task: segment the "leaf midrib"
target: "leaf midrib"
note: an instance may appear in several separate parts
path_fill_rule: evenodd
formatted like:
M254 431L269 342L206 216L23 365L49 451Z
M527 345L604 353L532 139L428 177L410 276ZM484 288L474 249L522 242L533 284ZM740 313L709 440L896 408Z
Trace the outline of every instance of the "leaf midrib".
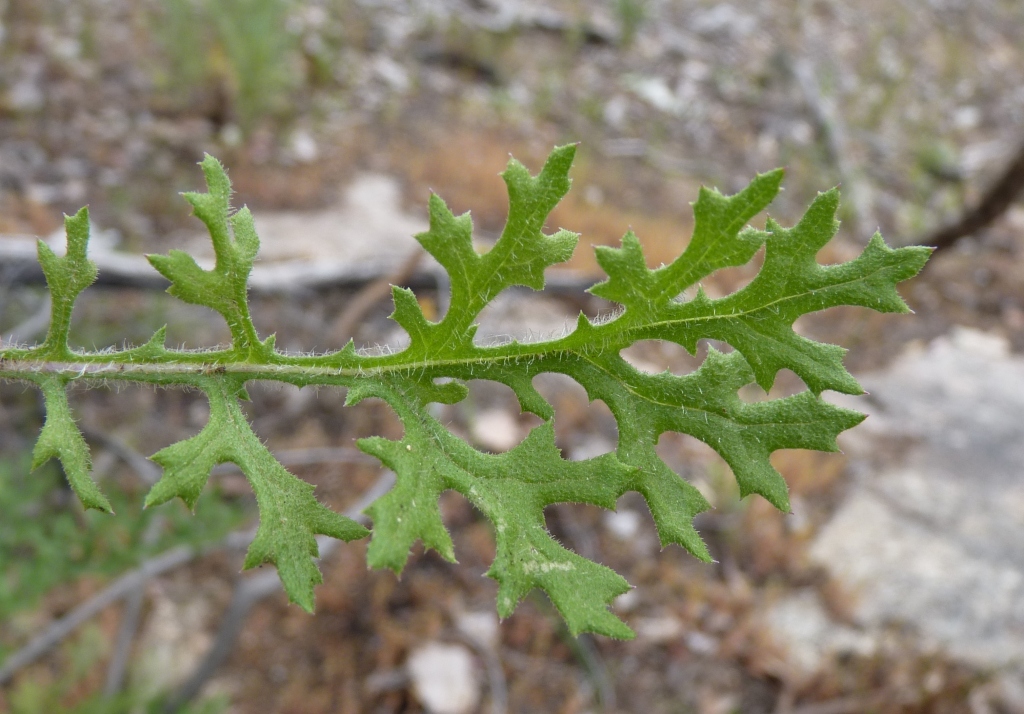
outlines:
M275 355L276 363L258 363L239 359L235 349L212 351L166 350L159 359L134 359L122 361L134 348L118 352L72 353L76 361L40 362L23 353L12 359L5 356L14 350L0 350L0 379L26 379L42 373L63 375L73 379L103 379L136 381L149 375L153 382L167 384L191 384L199 377L225 373L246 375L255 380L298 382L316 378L343 379L402 373L412 370L425 370L495 364L510 359L532 359L555 356L561 352L585 359L587 350L571 345L577 331L558 339L533 343L513 342L495 347L473 347L473 352L465 356L441 359L401 360L406 351L384 356L357 356L358 364L339 368L323 364L338 353L318 357ZM608 351L614 351L634 342L633 334L703 322L741 319L779 304L800 299L824 289L833 289L865 280L894 266L885 265L850 279L780 297L750 308L721 313L699 315L627 325L617 331L613 329L625 316L593 328L594 342L602 342ZM737 293L722 300L736 297Z

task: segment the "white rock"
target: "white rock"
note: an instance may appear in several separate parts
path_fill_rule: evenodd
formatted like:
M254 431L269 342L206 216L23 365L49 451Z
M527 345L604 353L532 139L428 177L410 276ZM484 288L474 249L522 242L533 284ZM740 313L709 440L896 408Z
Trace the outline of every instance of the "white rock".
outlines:
M455 619L458 630L476 645L489 649L493 649L498 645L500 632L500 628L498 618L493 610L487 611L470 611L459 613Z
M150 609L136 649L138 653L131 665L131 675L133 690L147 696L154 693L173 689L188 677L207 652L212 639L206 628L211 616L208 600L193 593L174 593L173 597L158 586L150 589Z
M399 93L403 93L409 88L411 83L408 72L402 65L387 55L379 55L372 61L372 66L375 73L379 77L393 90Z
M7 103L10 108L16 111L29 113L41 110L45 102L45 97L42 90L36 82L31 80L22 80L15 83L7 92Z
M580 442L567 449L566 456L569 460L580 461L598 457L616 450L616 446L615 442L599 434L584 435Z
M788 662L798 677L810 677L829 664L829 658L834 655L851 654L869 656L875 652L877 645L875 638L871 635L834 622L825 611L816 593L810 590L802 590L774 604L764 615L764 621L769 636L783 648Z
M345 189L343 198L337 206L315 211L258 211L253 215L261 243L259 258L260 264L298 260L366 266L367 270L392 270L419 247L413 236L429 227L424 220L408 214L401 208L401 189L394 178L380 174L361 174ZM188 250L198 257L212 257L212 248L208 234L196 234Z
M576 317L563 301L548 296L511 291L504 291L482 310L479 318L480 326L474 338L474 343L480 345L500 344L513 340L529 342L560 337L574 329Z
M433 714L467 714L475 709L480 699L480 685L473 658L469 650L462 645L431 642L420 647L412 652L407 662L407 668L416 697Z
M519 443L522 438L521 430L517 421L508 411L500 409L486 409L477 414L471 425L471 433L474 440L480 445L492 451L499 452L507 451Z
M719 643L717 639L700 631L693 631L685 633L684 640L688 649L697 654L709 655L713 655L718 651Z
M632 79L630 86L636 95L658 110L669 114L678 115L685 111L686 106L669 86L665 78L661 77L641 77Z
M670 615L641 618L634 625L638 640L652 644L662 644L678 639L683 635L684 628L682 622L674 616Z
M310 163L316 160L319 156L319 148L314 138L307 130L299 129L293 133L290 139L289 146L290 152L296 161L303 163Z
M615 598L612 605L615 610L621 612L629 612L636 608L640 601L639 593L636 589L632 589Z
M1024 359L1011 354L1005 338L960 327L947 336L905 353L887 370L860 378L872 398L856 400L851 406L870 412L858 439L845 441L860 477L810 548L811 559L824 567L854 598L852 614L863 627L880 631L890 622L903 622L919 633L922 647L939 646L956 659L990 669L1024 659L1024 553L1019 546L1024 540ZM903 439L897 463L877 461L879 440Z

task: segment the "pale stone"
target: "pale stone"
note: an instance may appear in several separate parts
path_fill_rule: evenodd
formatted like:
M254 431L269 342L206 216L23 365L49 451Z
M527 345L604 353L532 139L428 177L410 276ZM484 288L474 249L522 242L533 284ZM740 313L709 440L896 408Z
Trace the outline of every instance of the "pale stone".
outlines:
M253 214L260 243L259 263L301 260L366 265L383 271L392 270L413 251L420 249L413 236L429 227L424 219L406 213L402 208L400 187L394 178L381 174L361 174L354 179L345 190L341 201L336 206L314 211L258 211ZM202 232L190 242L189 251L198 256L213 256L209 236Z
M863 628L879 631L894 620L912 626L923 648L939 647L958 660L988 668L1024 660L1024 555L1019 546L1024 537L1024 359L1011 354L1004 337L959 327L949 335L906 352L888 370L860 378L871 398L842 400L845 405L869 412L870 418L841 443L852 458L852 472L859 475L829 523L821 530L810 550L812 561L825 567L852 598L852 615ZM883 442L896 439L897 458L877 459Z
M473 643L486 649L493 649L498 646L500 635L500 628L498 618L493 610L487 611L468 611L459 613L455 618L456 626L460 632L468 638Z
M834 622L823 607L816 593L810 590L801 590L773 604L763 615L763 622L771 639L782 647L787 664L792 668L791 674L799 679L811 677L829 664L830 658L838 655L853 654L868 657L876 651L877 643L873 635Z
M407 667L415 695L428 711L434 714L467 714L475 710L480 698L480 685L473 657L468 649L462 645L430 642L414 650L407 661Z
M517 421L508 411L499 409L487 409L477 414L471 425L471 433L474 441L485 448L495 452L503 452L509 450L520 442L523 435Z
M665 616L647 617L637 620L634 626L638 640L651 644L661 644L677 640L683 635L684 627L681 621L673 615L663 615Z
M629 509L623 509L616 511L612 511L605 514L604 519L605 526L616 539L623 541L628 541L634 538L639 530L640 526L641 518L640 514L633 510Z

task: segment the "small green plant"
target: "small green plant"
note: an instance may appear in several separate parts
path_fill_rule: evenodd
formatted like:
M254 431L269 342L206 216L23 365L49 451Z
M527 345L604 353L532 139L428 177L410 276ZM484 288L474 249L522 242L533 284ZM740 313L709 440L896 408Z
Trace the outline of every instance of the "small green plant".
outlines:
M637 34L647 15L646 0L615 0L614 5L615 12L618 18L620 35L619 42L624 47L630 47L635 39Z
M248 132L262 119L288 110L289 96L301 81L299 39L286 28L291 3L287 0L165 0L154 22L156 35L169 59L166 75L157 79L186 93L205 87L221 94L229 103L230 118Z
M6 621L16 612L35 606L40 598L57 586L87 575L113 576L170 547L185 543L198 545L218 541L245 519L245 509L218 496L204 499L197 507L197 520L180 508L169 511L157 538L150 542L142 537L158 512L140 509L142 495L119 489L110 495L112 508L125 515L115 519L106 518L102 513L87 512L82 520L68 507L64 495L74 498L62 484L59 469L46 466L29 475L27 460L0 460L0 559L5 576L0 581L0 621ZM6 654L6 647L0 644L0 658Z
M544 507L557 502L583 502L611 509L626 490L641 492L649 506L663 544L678 543L703 561L711 559L691 520L709 507L703 496L659 459L655 447L663 431L686 432L713 447L731 467L743 496L758 493L782 510L788 510L787 486L768 458L777 449L836 450L836 434L859 423L864 415L831 405L818 396L826 389L856 395L863 390L842 365L844 349L803 338L791 329L798 316L838 305L857 305L885 312L908 311L894 286L920 271L930 249L915 247L892 250L876 235L856 260L823 267L815 256L836 232L837 190L819 194L798 224L788 230L769 218L764 230L744 226L770 203L780 189L782 170L762 174L734 197L703 188L694 206L695 232L682 255L668 266L648 269L639 241L630 231L619 248L598 247L597 259L609 277L589 291L622 307L608 319L579 318L574 331L553 341L483 345L474 342L477 315L502 291L514 285L543 289L545 268L570 258L579 236L568 231L543 232L548 215L569 189L575 146L556 147L537 177L513 158L503 174L510 202L507 224L494 246L481 254L473 245L470 215L455 216L437 195L429 200L430 228L416 239L449 272L451 306L438 322L425 318L412 291L393 287L394 319L412 339L407 348L391 354L360 354L352 342L332 354L289 355L276 350L273 336L260 338L250 318L246 285L259 245L250 211L230 209L230 183L220 163L208 156L202 163L209 192L184 194L210 232L217 263L207 271L181 250L148 258L171 283L170 294L221 313L231 331L230 347L192 351L167 349L162 328L145 345L113 351L74 351L66 343L74 301L97 275L86 255L88 217L86 209L66 218L67 254L61 258L40 241L38 254L53 297L51 326L42 345L0 350L0 378L35 384L45 396L47 417L32 458L36 467L52 457L60 459L69 482L87 507L109 511L110 503L89 475L90 454L69 410L66 391L72 383L133 382L200 389L210 401L210 421L197 435L161 450L152 457L165 471L145 500L150 507L177 497L194 507L214 464L237 463L251 483L262 518L244 566L275 563L290 599L311 612L319 574L315 533L353 541L371 532L317 502L311 486L288 473L254 434L240 407L247 382L261 380L347 388L346 404L377 397L391 406L405 427L402 439L365 438L357 444L398 474L395 487L366 510L374 523L368 563L401 572L416 540L453 562L453 543L439 515L438 496L447 489L461 493L494 524L497 554L488 575L499 582L497 608L504 618L535 587L546 592L574 634L587 631L628 639L632 630L608 610L608 604L630 587L618 574L561 546L545 528ZM467 380L499 381L514 390L522 408L545 421L506 454L483 453L453 434L427 409L431 402L454 404L467 396ZM531 385L536 374L565 373L607 404L619 424L617 451L583 461L565 461L554 443L553 408ZM710 348L702 367L689 375L643 374L622 358L619 352L640 340L669 340L694 353L701 339L731 344L729 353ZM747 264L763 246L765 262L749 285L715 300L698 288L690 300L679 296L719 269ZM751 382L768 391L782 368L800 376L809 391L754 403L741 400L737 391Z

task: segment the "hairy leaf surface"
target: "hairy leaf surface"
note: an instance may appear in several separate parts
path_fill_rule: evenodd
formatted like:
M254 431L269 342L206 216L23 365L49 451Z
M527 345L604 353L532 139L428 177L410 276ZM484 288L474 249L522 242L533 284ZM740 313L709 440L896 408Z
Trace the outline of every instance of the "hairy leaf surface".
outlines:
M663 432L687 433L706 443L730 465L743 495L759 494L784 511L789 509L786 483L769 461L774 450L799 448L835 451L837 435L864 417L820 399L825 389L856 395L862 390L841 363L845 350L800 336L792 328L799 316L837 305L856 305L884 312L908 312L894 286L920 271L930 252L924 248L890 249L877 234L857 259L836 265L820 265L815 257L837 230L838 191L819 194L799 223L787 230L769 218L763 230L747 226L781 190L782 170L762 174L733 197L703 188L694 206L694 232L684 252L668 266L648 269L640 241L629 231L618 248L598 247L596 258L608 276L590 291L622 307L612 320L592 321L581 314L572 333L550 341L482 346L473 342L479 313L511 285L543 289L545 268L569 259L579 236L566 230L544 231L550 212L567 192L575 146L556 147L536 177L513 158L502 175L509 193L509 218L497 242L483 253L474 246L470 214L455 216L438 196L429 197L429 230L415 237L448 273L452 293L443 318L428 320L411 290L393 288L394 320L410 334L409 347L391 355L362 355L350 344L330 355L284 355L258 335L250 316L245 287L260 244L248 209L232 212L228 176L212 156L201 162L209 192L184 195L210 232L217 262L206 270L181 250L149 260L171 283L170 294L221 313L230 328L232 345L212 351L167 350L162 329L145 345L116 352L72 352L66 342L74 299L96 276L87 257L88 213L67 218L68 252L62 259L40 243L39 255L53 296L53 322L43 346L0 350L0 378L33 382L44 391L49 415L35 451L35 463L57 456L85 506L109 510L109 504L89 476L89 451L70 414L65 389L71 382L104 379L189 387L203 391L210 402L210 421L199 434L161 450L152 457L165 471L146 499L149 506L177 498L194 507L214 465L230 460L244 471L255 493L262 520L244 565L274 562L291 599L311 611L314 585L320 582L315 534L350 540L369 532L316 501L312 487L288 473L253 433L240 406L246 382L256 380L348 388L348 405L372 397L387 402L405 426L402 439L365 438L357 446L397 473L396 485L366 510L374 523L368 563L401 573L417 540L452 562L457 557L437 504L440 494L451 489L465 496L494 526L497 555L487 574L499 583L497 610L504 618L535 587L547 593L573 633L587 631L628 638L633 633L607 606L630 586L616 573L571 551L548 533L543 509L558 502L587 503L611 509L627 490L646 498L663 545L678 544L705 561L711 556L692 524L694 516L710 507L701 493L660 460L655 448ZM431 402L457 403L473 379L497 380L514 390L522 408L545 421L508 453L484 453L453 434L429 409ZM582 461L565 461L555 443L552 406L534 388L533 379L541 373L564 373L584 387L590 399L605 401L617 421L619 438L615 452ZM685 376L641 373L619 354L640 340L668 340L695 353L701 340L717 341L698 370ZM765 259L755 279L734 294L712 299L698 285L718 270L748 264L762 248ZM797 374L809 389L793 396L750 403L740 398L740 389L752 383L769 390L782 368ZM696 285L692 299L681 296Z

